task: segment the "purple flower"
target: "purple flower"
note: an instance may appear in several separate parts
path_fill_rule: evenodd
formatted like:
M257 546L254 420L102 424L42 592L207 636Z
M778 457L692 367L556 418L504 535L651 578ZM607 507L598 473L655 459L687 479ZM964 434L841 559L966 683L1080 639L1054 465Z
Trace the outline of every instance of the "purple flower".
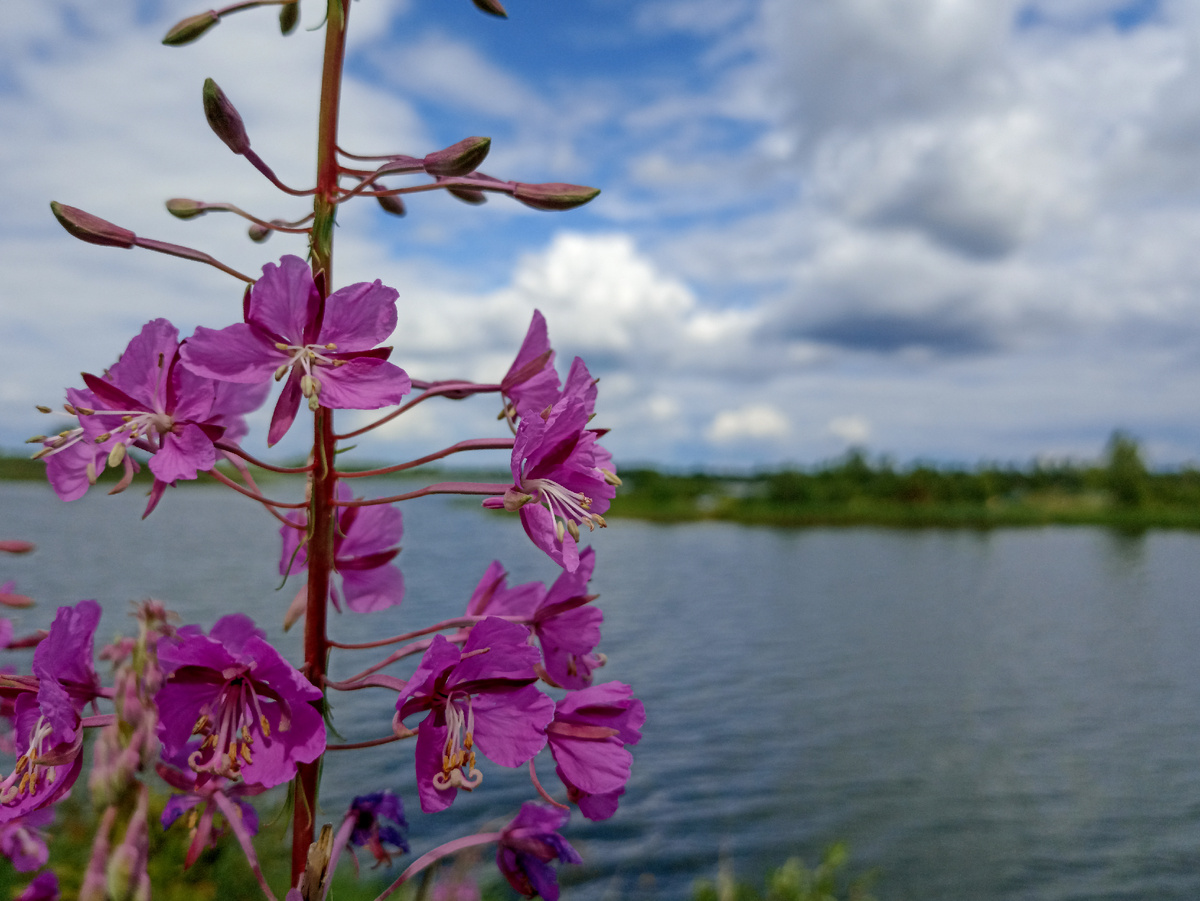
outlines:
M553 367L555 353L550 347L546 322L540 311L535 310L525 338L512 365L500 383L501 392L509 402L504 411L511 421L526 408L535 413L554 403L559 395L559 378Z
M569 819L569 811L550 808L528 802L522 806L517 816L502 830L497 852L497 864L501 872L516 891L526 897L540 896L547 901L558 901L559 888L555 871L549 864L555 860L563 863L580 864L582 859L572 846L557 832Z
M139 467L126 454L131 446L152 453L149 465L155 477L158 496L167 484L192 479L215 466L217 453L214 442L231 430L238 436L245 432L242 415L260 405L266 393L258 386L231 391L178 365L180 346L176 328L164 318L148 322L103 377L83 373L86 389L68 389L68 399L79 415L80 427L46 442L47 476L59 497L68 501L82 496L106 465L124 465L128 481Z
M323 300L307 264L297 256L288 256L263 268L263 276L251 287L244 305L244 322L218 330L200 327L186 343L182 353L184 366L201 375L218 380L251 384L266 382L273 374L277 381L288 377L274 411L268 437L269 446L280 440L295 418L301 396L307 398L310 409L375 409L397 403L412 387L405 372L386 360L392 349L375 347L389 336L397 324L396 291L378 281L345 286Z
M645 713L642 702L632 697L632 688L620 682L609 682L570 693L556 704L555 718L547 730L548 743L557 765L556 770L567 789L570 798L589 820L602 820L612 816L630 775L632 755L625 746L640 742Z
M435 637L396 705L400 721L419 712L429 712L418 727L415 757L419 796L423 812L435 812L451 805L459 788L470 791L479 785L483 776L476 768L475 746L496 764L516 768L536 755L546 743L544 729L553 717L553 701L534 687L538 651L528 644L529 632L522 626L489 616L472 628L462 650L439 635Z
M523 417L518 428L511 457L511 469L515 484L501 497L488 498L482 503L485 507L519 511L523 527L533 542L567 571L573 572L579 565L577 542L580 523L592 528L606 525L602 515L615 495L615 488L598 464L612 459L596 443L597 435L586 428L590 415L585 398L573 394L566 395L541 415Z
M492 561L469 599L466 611L466 616L481 616L485 614L502 615L527 615L535 609L539 600L545 594L545 587L539 582L528 583L509 589L506 584L508 574L499 561Z
M190 837L189 847L185 857L184 868L189 868L206 848L213 846L220 835L220 830L214 830L215 799L218 794L224 795L240 814L240 826L250 837L258 833L258 819L256 809L242 798L257 795L266 790L263 786L232 782L221 776L206 773L199 774L187 768L187 758L199 747L199 742L190 742L170 762L172 766L160 761L156 767L160 777L178 792L170 797L162 812L160 820L163 831L168 829L185 813Z
M353 798L348 816L354 818L354 824L349 840L352 844L366 848L372 853L377 865L386 863L389 867L393 859L383 843L391 844L399 854L407 853L409 848L402 831L408 828L400 799L387 790Z
M47 871L38 875L23 892L15 897L13 901L58 901L60 896L57 876L51 871Z
M600 640L601 611L588 605L596 597L585 592L595 566L595 552L589 548L579 555L578 567L572 572L563 571L548 591L541 583L528 583L512 588L505 586L507 574L498 560L491 564L473 593L466 610L467 616L489 614L527 617L529 626L538 640L543 652L543 678L555 686L578 690L591 684L593 669L604 664L603 656L592 653Z
M48 826L54 820L54 809L46 808L34 811L27 815L6 823L0 826L0 852L11 860L15 869L20 872L31 872L45 865L48 859L48 849L46 845L44 833L40 827Z
M378 611L401 603L405 589L403 573L389 562L401 551L398 545L403 532L402 512L394 505L375 505L363 507L340 507L337 513L338 526L334 538L334 568L342 578L342 592L348 607L357 612ZM280 530L282 541L280 575L304 571L308 563L306 548L302 541L305 532L284 525ZM353 493L343 482L336 486L336 498L341 501L351 500ZM306 513L298 512L287 517L293 522L307 524ZM332 582L329 589L336 605L340 602Z
M99 682L92 665L94 653L94 634L102 611L96 601L88 600L71 607L60 607L47 636L36 648L32 669L38 685L36 695L30 692L21 693L15 704L18 758L12 774L0 782L0 823L8 823L55 802L68 793L81 770L82 731L80 713L85 705L99 696Z
M319 701L322 695L265 640L265 635L243 614L221 617L206 637L195 626L179 630L177 637L160 640L157 654L167 679L155 698L160 717L158 730L167 756L181 753L193 734L202 737L200 748L188 755L188 766L198 774L210 774L232 779L240 775L249 784L271 787L293 779L297 764L314 761L324 750L326 738L323 719L311 702Z

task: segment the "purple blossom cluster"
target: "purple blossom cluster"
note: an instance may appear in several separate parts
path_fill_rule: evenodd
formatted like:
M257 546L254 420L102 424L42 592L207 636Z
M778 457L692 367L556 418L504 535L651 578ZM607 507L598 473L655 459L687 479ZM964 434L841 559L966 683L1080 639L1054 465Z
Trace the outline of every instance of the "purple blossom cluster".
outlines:
M588 588L598 556L592 547L580 548L581 526L598 527L619 483L610 456L598 443L604 431L589 428L597 398L596 381L578 357L560 383L544 317L536 312L512 366L497 386L452 383L461 395L497 390L511 438L511 485L458 485L462 493L485 493L484 507L515 512L530 539L558 566L555 580L510 586L503 564L493 560L466 601L463 616L368 646L404 646L343 684L314 680L283 658L249 616L225 615L206 631L197 626L168 627L163 611L143 614L140 662L132 638L108 648L119 684L104 689L91 661L100 608L93 600L62 608L35 650L31 677L7 676L3 684L18 760L0 787L0 849L25 871L45 865L44 829L82 771L82 730L90 723L104 730L89 785L115 798L151 770L174 792L160 817L162 829L186 822L189 866L227 832L251 850L259 816L247 799L293 780L329 748L324 691L376 686L397 693L389 740L415 737L414 788L422 811L439 812L484 783L483 758L502 767L530 766L531 789L551 806L527 805L496 839L498 867L513 887L526 895L558 896L551 861L579 863L579 856L559 834L572 804L589 820L613 817L628 781L646 713L629 686L616 682L596 683L603 616ZM123 488L141 467L134 455L146 454L153 479L148 515L170 483L212 472L221 458L246 476L238 488L273 509L281 524L280 575L297 578L312 568L317 534L310 504L277 504L258 494L239 441L249 433L245 418L265 402L271 378L285 382L267 428L272 443L294 422L302 396L312 409L380 409L401 403L414 384L379 345L394 328L396 292L377 283L361 283L323 297L308 267L298 257L284 257L247 291L242 324L198 331L183 342L167 320L151 320L102 376L84 375L85 388L67 390L68 409L79 425L44 443L48 479L65 501L80 497L108 465L124 467ZM333 484L325 600L340 612L390 614L404 598L404 577L395 563L403 530L400 497L366 500L341 479ZM383 786L354 800L344 822L340 847L365 847L379 865L408 850L401 798ZM537 778L533 761L547 749L565 796L557 802ZM306 583L284 618L290 624L309 610ZM419 653L419 661L406 677L384 673ZM424 395L451 394L441 383L418 383ZM134 739L120 739L116 725L132 726ZM118 712L84 714L108 701Z
M478 899L464 850L494 844L499 872L518 893L558 901L557 864L582 862L562 833L574 806L591 821L614 817L631 776L632 746L641 740L645 709L623 682L596 682L603 616L589 587L598 557L583 535L602 527L621 480L594 420L598 382L578 357L560 379L546 321L537 310L508 370L493 384L462 379L416 380L390 360L399 292L377 280L332 288L333 237L340 204L370 196L388 213L403 214L402 194L438 190L474 205L497 193L537 210L563 211L589 202L599 191L575 185L512 182L479 172L491 140L474 136L422 157L352 155L337 142L337 107L349 9L343 0L328 0L317 178L309 189L286 186L252 147L245 120L211 78L203 88L204 115L217 137L285 194L313 197L313 214L294 222L256 217L233 205L174 198L166 209L183 220L219 211L244 216L256 242L276 233L304 235L309 259L286 254L251 278L201 251L148 238L74 207L52 202L52 212L70 234L96 246L145 249L212 266L244 283L240 314L185 336L163 317L148 320L109 367L66 390L62 429L32 438L53 490L64 501L80 500L110 469L119 471L110 493L123 492L146 467L151 479L147 517L178 482L209 478L261 507L280 529L279 575L301 583L280 616L284 630L303 619L303 661L290 662L245 612L229 612L210 626L179 625L161 601L143 600L135 606L136 635L117 638L99 652L110 674L97 672L95 642L102 606L92 599L59 608L49 628L18 639L11 623L0 619L0 648L16 654L33 647L31 663L0 669L0 749L12 750L12 767L0 780L0 851L32 878L20 898L53 900L60 892L44 839L57 807L84 774L98 821L78 898L150 898L152 833L158 828L184 834L186 868L218 842L237 843L268 901L277 900L255 852L260 815L249 799L287 785L292 811L291 876L283 898L324 901L339 858L364 848L376 867L410 853L403 793L434 814L483 788L489 767L528 767L530 800L501 830L464 836L423 852L399 874L380 900L448 855L461 858L451 879L433 888L435 898ZM451 617L416 629L406 622L405 581L397 562L404 525L400 504L433 494L474 495L486 509L514 514L532 543L549 558L552 578L511 587L499 560L488 566L468 599L451 599ZM342 465L357 438L436 398L459 401L491 395L498 401L497 435L470 438L391 466L355 470ZM337 824L321 824L320 783L328 752L387 746L413 740L411 778L359 794ZM511 481L439 482L383 498L354 490L355 478L386 475L478 449L509 452ZM330 692L390 691L395 712L362 737L338 732ZM163 41L172 47L198 40L225 16L264 5L278 7L285 35L297 25L295 0L255 0L187 17ZM301 466L264 462L243 447L255 426L274 447L299 420L312 431L311 453ZM338 615L370 615L379 639L355 644L333 638L331 609ZM256 471L304 480L291 499L272 496L255 480ZM330 678L330 659L372 655L360 671L344 680ZM350 432L334 428L338 411L380 411ZM4 581L0 604L22 608L34 602ZM561 784L546 788L535 768L544 751ZM160 817L151 817L151 787L170 792ZM498 0L472 0L484 13L506 15ZM28 553L27 542L3 541L0 552ZM85 763L86 730L96 730L90 764ZM230 598L235 611L255 602Z

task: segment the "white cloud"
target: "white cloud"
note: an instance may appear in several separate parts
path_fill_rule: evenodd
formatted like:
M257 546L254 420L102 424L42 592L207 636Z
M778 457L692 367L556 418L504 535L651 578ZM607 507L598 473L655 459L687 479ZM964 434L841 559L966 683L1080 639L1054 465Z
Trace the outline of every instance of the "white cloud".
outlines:
M849 445L863 445L871 436L871 427L869 421L864 417L856 415L834 417L827 425L826 430L833 436Z
M750 441L773 441L786 437L790 430L787 417L773 405L760 403L731 410L720 411L713 419L706 433L709 440L718 444L743 443Z

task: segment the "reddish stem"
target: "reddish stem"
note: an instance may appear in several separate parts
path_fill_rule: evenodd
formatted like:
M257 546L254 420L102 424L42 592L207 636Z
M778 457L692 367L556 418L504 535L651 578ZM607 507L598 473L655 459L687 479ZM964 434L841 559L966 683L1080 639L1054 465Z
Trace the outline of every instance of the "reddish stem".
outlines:
M306 549L308 557L308 586L304 641L304 674L315 685L322 686L327 672L327 614L336 514L334 502L337 475L334 464L335 444L331 409L318 408L314 416L313 468L311 475L311 498L308 520L311 538ZM317 150L317 178L310 260L315 279L325 297L332 281L335 200L338 194L337 133L349 0L328 0ZM296 779L293 821L291 884L296 887L306 867L308 850L313 840L322 756L313 762L299 765Z
M293 509L302 509L306 507L306 503L287 503L274 501L244 487L238 484L217 470L206 470L206 474L220 482L246 496L258 501L268 508Z
M217 441L214 446L227 453L234 454L262 469L273 472L287 474L293 474L306 473L312 471L312 465L291 468L272 465L255 458L237 445L222 441Z
M383 498L343 501L336 501L335 504L340 507L353 507L368 506L391 503L437 494L484 495L503 495L511 485L506 483L444 482L434 484L414 491Z
M338 440L349 439L386 424L425 400L434 397L455 394L494 392L500 390L500 385L479 385L468 382L452 382L433 384L425 386L421 383L414 382L414 388L427 387L423 393L378 420L351 432L337 435Z
M514 439L472 439L463 441L444 449L407 462L387 467L375 469L342 473L342 478L357 478L390 474L410 469L451 455L455 453L472 450L509 450L513 447Z

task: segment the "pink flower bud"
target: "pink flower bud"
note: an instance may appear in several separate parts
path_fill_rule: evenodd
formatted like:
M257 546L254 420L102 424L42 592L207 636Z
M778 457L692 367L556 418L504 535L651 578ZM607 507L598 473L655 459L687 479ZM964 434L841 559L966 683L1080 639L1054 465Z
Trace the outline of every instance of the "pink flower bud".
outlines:
M406 208L401 198L397 195L391 195L387 196L377 196L376 199L383 210L391 215L400 216L406 215Z
M172 27L162 41L163 45L174 46L181 46L197 40L212 27L219 23L220 19L215 11L211 10L185 18Z
M425 171L430 175L446 177L462 176L474 171L482 162L489 152L491 139L487 137L469 137L444 149L427 155L423 161Z
M76 208L55 202L51 202L51 209L60 224L73 236L83 241L99 245L129 248L135 245L136 235L131 231Z
M214 133L236 154L244 154L250 147L250 142L240 115L226 96L212 78L206 78L203 88L203 101L206 118Z
M297 26L299 19L299 2L294 2L283 5L280 10L279 17L279 22L281 33L286 36L292 32Z
M487 197L483 192L473 189L455 186L446 189L449 194L462 202L474 205L480 205L487 202Z
M20 540L0 540L0 552L4 552L14 554L24 554L30 552L35 549L35 545L31 542Z
M547 211L560 211L572 209L591 201L600 193L600 189L561 183L529 184L517 183L513 196L517 200L525 205L535 209Z
M507 13L503 6L496 0L472 0L475 6L482 11L491 15L503 18L507 18Z
M206 205L198 201L182 198L173 198L166 201L166 209L175 217L186 220L204 215L207 211Z

